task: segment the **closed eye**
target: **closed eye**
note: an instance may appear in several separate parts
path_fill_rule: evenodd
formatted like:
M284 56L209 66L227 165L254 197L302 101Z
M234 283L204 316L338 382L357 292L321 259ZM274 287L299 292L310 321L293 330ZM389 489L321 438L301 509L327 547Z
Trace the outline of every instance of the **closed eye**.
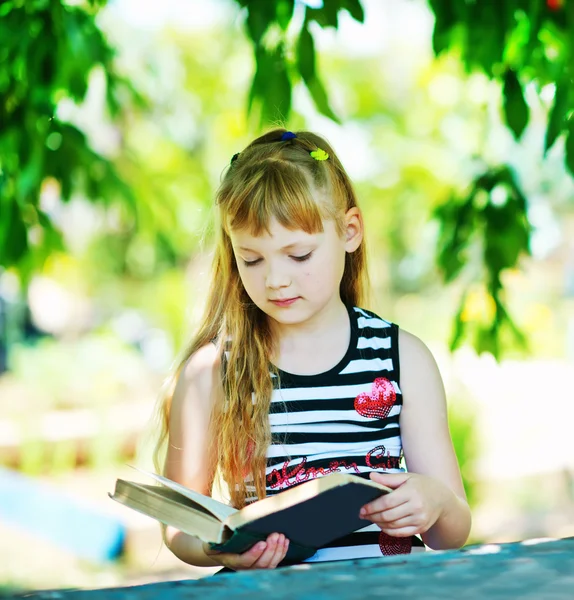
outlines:
M304 262L310 259L311 256L313 252L312 251L302 256L290 256L291 259L297 262ZM243 260L244 265L247 267L255 266L261 262L262 260L263 259L259 258L251 261Z
M262 259L259 258L252 261L249 261L243 260L244 265L247 267L254 266L261 262Z
M291 256L289 257L298 262L303 262L307 260L311 257L312 253L312 251L307 254L302 256Z

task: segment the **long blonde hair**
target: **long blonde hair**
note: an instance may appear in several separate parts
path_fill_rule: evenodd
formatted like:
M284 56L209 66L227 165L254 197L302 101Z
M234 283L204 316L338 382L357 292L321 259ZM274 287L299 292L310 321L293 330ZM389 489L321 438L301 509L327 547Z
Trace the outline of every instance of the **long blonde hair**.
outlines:
M349 178L330 145L318 135L306 131L297 132L295 139L281 140L284 129L275 129L255 140L232 161L216 194L216 204L219 220L210 286L204 314L195 337L187 348L159 404L161 426L155 453L156 467L160 468L160 456L168 436L169 415L175 382L187 360L203 346L218 339L222 355L221 377L224 391L222 402L216 404L211 419L210 434L217 466L228 488L232 505L238 508L244 506L248 495L246 481L251 475L257 497L265 497L266 452L270 442L269 407L273 388L270 359L276 344L267 316L251 301L241 282L229 235L230 230L247 229L253 236L267 231L272 217L285 227L312 233L322 231L322 219L332 219L342 236L345 212L357 205L355 193ZM365 247L362 243L355 252L346 254L344 272L340 286L341 300L348 305L360 305L364 300L368 284ZM317 160L309 154L319 148L329 153L328 160Z

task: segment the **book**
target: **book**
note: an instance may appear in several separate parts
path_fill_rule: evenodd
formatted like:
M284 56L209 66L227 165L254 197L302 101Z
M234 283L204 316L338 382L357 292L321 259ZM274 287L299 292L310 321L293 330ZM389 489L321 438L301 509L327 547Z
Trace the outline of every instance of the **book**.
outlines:
M161 475L141 471L161 485L151 485L120 479L116 480L114 493L108 495L114 500L128 507L207 542L213 549L233 553L243 553L260 540L265 540L269 534L276 532L284 534L290 541L289 550L282 564L289 564L309 558L321 547L360 528L367 526L371 522L358 517L361 507L392 489L352 474L334 473L304 482L277 494L254 502L239 510L199 493Z

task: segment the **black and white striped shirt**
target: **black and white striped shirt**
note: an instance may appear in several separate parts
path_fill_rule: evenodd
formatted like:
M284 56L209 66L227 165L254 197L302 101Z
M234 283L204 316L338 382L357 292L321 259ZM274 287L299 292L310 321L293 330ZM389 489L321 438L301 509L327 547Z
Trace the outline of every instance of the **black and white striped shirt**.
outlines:
M299 483L334 472L345 472L368 478L370 471L404 472L399 416L402 406L398 350L398 327L369 311L355 307L348 309L351 325L351 337L348 349L342 360L330 370L316 375L295 375L281 371L271 399L270 418L272 441L267 453L266 484L267 495L272 495ZM420 538L392 538L381 532L377 525L371 524L320 549L308 562L317 562L410 553L413 546L425 549Z

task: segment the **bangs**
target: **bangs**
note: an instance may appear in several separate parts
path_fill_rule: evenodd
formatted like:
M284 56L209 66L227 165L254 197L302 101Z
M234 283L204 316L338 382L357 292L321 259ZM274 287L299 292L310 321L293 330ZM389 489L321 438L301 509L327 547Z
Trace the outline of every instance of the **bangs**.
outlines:
M222 223L227 233L233 230L246 230L256 237L265 232L269 234L270 221L274 217L284 227L290 229L299 229L311 234L323 231L323 219L330 217L325 203L320 202L322 193L314 189L309 180L301 169L285 161L274 159L267 159L237 175L229 185L220 190L219 204L222 212Z

